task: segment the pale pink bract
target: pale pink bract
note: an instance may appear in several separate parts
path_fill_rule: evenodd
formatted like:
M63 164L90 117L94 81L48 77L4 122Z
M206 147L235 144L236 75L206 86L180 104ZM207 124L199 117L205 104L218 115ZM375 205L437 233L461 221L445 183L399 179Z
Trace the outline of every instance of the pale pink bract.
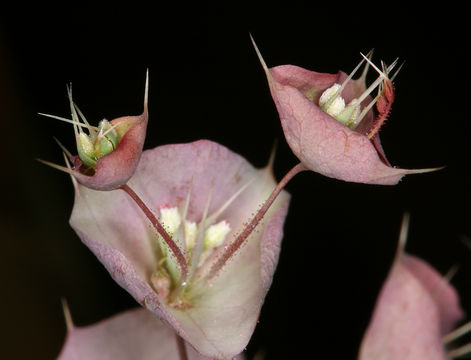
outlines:
M335 84L342 84L348 75L340 71L336 74L319 73L291 65L285 65L268 68L254 43L256 50L265 72L271 94L276 106L287 143L295 155L308 169L326 176L346 181L372 184L395 185L404 175L431 171L432 169L409 170L392 167L387 160L380 143L378 133L370 140L366 135L373 125L374 121L373 110L369 111L355 130L341 123L320 108L318 102L323 92ZM350 80L341 94L347 103L361 95L366 89L364 76L356 80ZM361 104L365 106L372 100L369 96Z
M419 258L403 253L399 253L379 295L371 321L362 342L359 355L359 360L414 360L418 359L437 360L447 360L443 336L450 332L463 315L458 296L453 287L449 285L446 279L425 262Z
M150 276L159 264L157 236L140 210L123 191L101 192L78 185L70 223L84 243L89 247L108 270L113 278L141 304L169 324L202 355L220 359L225 359L239 354L246 346L255 327L264 298L270 286L279 255L283 224L287 211L290 195L282 191L261 222L249 236L244 244L214 277L190 284L189 297L190 306L180 309L169 305L166 299L160 298L151 284ZM162 205L179 206L185 201L192 186L187 218L199 223L210 192L211 196L209 215L218 209L242 187L247 186L218 217L229 222L231 230L226 240L209 259L208 269L223 254L228 243L243 230L247 222L269 196L276 184L270 168L256 169L240 156L211 141L203 140L191 143L161 146L144 152L135 173L128 183L155 214Z
M146 360L150 359L159 360L180 360L174 331L146 309L132 309L116 315L110 318L89 326L79 327L70 324L65 343L57 360ZM200 355L190 346L186 344L188 360L210 360L210 358ZM244 359L242 354L235 359L240 360Z

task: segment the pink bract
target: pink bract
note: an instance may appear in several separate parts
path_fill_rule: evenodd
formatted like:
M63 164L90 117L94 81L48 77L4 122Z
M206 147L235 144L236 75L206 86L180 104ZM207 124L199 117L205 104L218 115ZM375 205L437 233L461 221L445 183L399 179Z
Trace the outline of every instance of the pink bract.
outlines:
M189 293L190 307L178 308L172 306L159 296L152 286L150 277L160 260L157 255L157 235L140 210L123 191L101 192L78 186L70 223L84 243L91 249L108 270L113 278L141 304L169 324L202 355L219 359L230 358L242 352L249 340L255 327L264 298L270 286L279 255L283 224L288 209L289 195L282 191L261 222L248 238L245 243L215 276L192 284ZM188 210L188 219L199 223L211 189L210 214L220 207L247 183L247 186L218 217L230 224L231 230L226 240L209 260L215 263L235 236L242 231L248 221L267 198L276 185L270 168L256 169L240 156L213 142L203 140L192 143L162 146L151 150L144 151L136 171L128 184L156 215L160 206L178 206L185 202L191 185L191 195Z
M419 359L436 360L447 360L443 338L463 316L456 291L444 278L425 262L415 257L405 254L399 254L381 291L370 323L362 342L359 355L359 360L415 360Z
M366 135L373 125L374 119L373 110L369 112L354 131L323 111L318 105L319 99L323 92L336 83L341 84L347 78L346 74L340 71L336 74L319 73L291 65L285 65L269 68L265 64L257 48L257 53L264 68L271 94L276 106L279 115L286 140L293 152L304 165L309 169L329 177L352 182L386 185L394 185L405 175L430 171L432 169L410 170L391 167L383 151L377 134L370 140ZM362 77L357 80L350 80L341 94L346 103L358 97L366 90L365 79ZM371 100L370 96L362 102L362 106L366 106Z
M101 190L113 190L126 183L131 177L135 171L140 159L145 139L148 120L148 116L147 107L145 107L143 114L139 116L129 116L117 118L110 121L110 125L117 125L116 129L123 128L128 129L125 133L115 150L98 160L95 171L93 175L87 175L81 171L82 166L82 162L78 156L75 156L71 159L74 166L74 170L72 174L81 184L92 189Z
M151 359L158 360L180 360L174 331L159 320L156 316L144 309L132 309L90 326L82 327L76 327L72 325L68 332L66 340L58 360L145 360ZM186 345L188 360L198 360L211 359L200 355L190 346ZM243 360L244 356L240 355L236 359Z
M148 120L148 75L146 79L144 102L144 109L142 114L138 116L124 116L109 121L109 131L113 130L117 143L113 144L113 150L109 149L92 160L97 162L88 166L82 162L80 155L73 155L69 152L60 144L72 165L67 162L67 167L60 166L47 161L39 160L41 162L60 170L68 173L72 176L81 184L92 189L106 191L115 189L127 183L135 171L141 156L146 135ZM51 115L41 114L42 115L73 123L78 149L82 148L80 135L82 127L88 128L89 132L93 129L74 103L72 99L72 92L71 87L68 90L72 116L72 120L66 119ZM103 132L99 132L98 136L104 137L108 131ZM91 134L81 133L87 137ZM93 143L89 145L93 148ZM93 131L98 133L97 129ZM78 119L81 118L83 122Z

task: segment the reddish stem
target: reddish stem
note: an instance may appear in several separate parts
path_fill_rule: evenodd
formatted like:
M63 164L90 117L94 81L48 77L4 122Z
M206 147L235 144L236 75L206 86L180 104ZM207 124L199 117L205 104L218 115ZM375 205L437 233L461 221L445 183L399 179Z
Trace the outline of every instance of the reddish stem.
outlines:
M212 267L208 276L208 280L214 277L217 273L227 262L232 256L242 245L256 227L277 197L290 180L297 174L308 169L301 163L299 163L290 170L277 185L260 209L244 229L228 247L224 253Z
M388 79L384 79L384 89L383 93L378 100L376 104L379 113L371 129L368 133L367 136L370 140L377 134L384 123L387 119L391 110L394 99L394 88L391 81Z
M167 245L170 249L176 258L180 267L181 271L181 283L185 282L188 272L186 259L180 249L173 240L171 236L167 232L153 213L134 191L126 184L122 185L119 188L127 193L140 208L156 230L162 237Z

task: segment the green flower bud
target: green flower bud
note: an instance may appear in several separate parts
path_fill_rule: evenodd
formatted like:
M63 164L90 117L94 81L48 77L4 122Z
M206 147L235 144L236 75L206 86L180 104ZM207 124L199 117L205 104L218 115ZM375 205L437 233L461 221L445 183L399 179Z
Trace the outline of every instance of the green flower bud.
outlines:
M90 124L74 102L72 98L72 87L68 86L68 95L72 119L69 119L53 115L41 114L42 115L73 124L78 153L77 157L60 145L66 155L67 167L59 165L46 161L38 160L59 170L69 173L81 184L95 190L113 190L127 183L135 171L141 155L148 121L147 101L148 97L148 77L146 77L144 104L144 112L138 116L123 116L110 121L102 120L96 127Z
M115 130L110 124L107 120L102 120L99 124L99 132L96 138L93 146L95 155L97 159L107 155L115 150L121 138L118 135Z
M89 136L83 132L81 132L76 136L77 142L77 146L78 154L83 163L88 167L92 167L96 166L96 160L97 160L95 155L94 146Z

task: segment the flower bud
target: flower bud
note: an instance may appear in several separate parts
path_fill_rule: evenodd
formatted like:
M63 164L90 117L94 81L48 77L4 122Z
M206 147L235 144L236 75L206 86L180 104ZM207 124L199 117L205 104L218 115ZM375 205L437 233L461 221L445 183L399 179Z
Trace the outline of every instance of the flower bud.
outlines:
M40 114L68 122L73 123L76 138L78 155L74 156L67 152L69 160L72 164L71 169L40 160L44 163L58 169L69 173L80 183L89 188L97 190L113 190L126 183L135 171L141 155L146 134L148 119L147 101L148 97L148 79L146 79L144 106L144 112L138 116L127 116L114 119L110 121L102 120L97 127L91 126L73 101L71 87L68 91L72 120L50 115Z

